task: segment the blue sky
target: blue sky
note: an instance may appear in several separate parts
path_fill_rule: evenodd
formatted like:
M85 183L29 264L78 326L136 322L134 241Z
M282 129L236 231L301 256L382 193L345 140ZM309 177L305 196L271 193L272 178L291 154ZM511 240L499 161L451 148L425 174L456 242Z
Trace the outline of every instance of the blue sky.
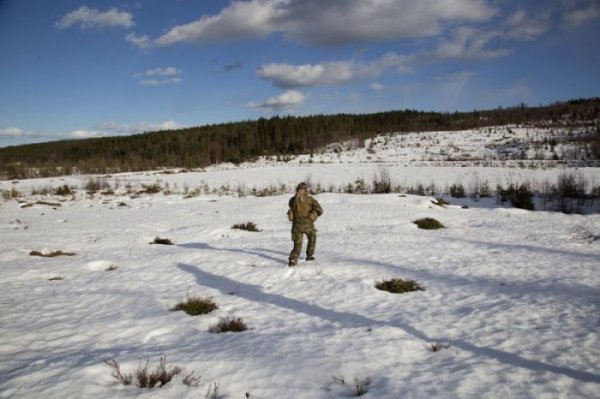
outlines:
M0 0L0 146L64 139L132 134L145 131L269 117L276 114L361 113L410 108L422 110L446 111L482 109L526 103L533 106L572 98L600 96L600 0L553 0L539 1L483 0L148 0L138 1Z

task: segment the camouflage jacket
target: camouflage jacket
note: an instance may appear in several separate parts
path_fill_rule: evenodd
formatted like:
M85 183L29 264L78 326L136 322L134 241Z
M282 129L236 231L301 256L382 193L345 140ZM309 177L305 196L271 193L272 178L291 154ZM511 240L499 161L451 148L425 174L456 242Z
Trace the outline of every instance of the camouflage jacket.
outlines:
M306 232L314 230L314 223L317 219L317 218L323 214L323 210L317 200L310 196L308 197L309 203L309 211L307 216L301 216L296 206L295 196L289 200L289 204L288 219L293 222L292 230L297 230L302 232Z

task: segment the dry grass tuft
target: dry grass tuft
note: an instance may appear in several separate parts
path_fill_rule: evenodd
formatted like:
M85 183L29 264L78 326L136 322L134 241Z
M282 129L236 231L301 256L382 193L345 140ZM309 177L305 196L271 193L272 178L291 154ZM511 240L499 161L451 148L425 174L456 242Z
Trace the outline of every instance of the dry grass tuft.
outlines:
M40 251L33 250L28 254L31 256L49 257L68 256L72 256L76 255L75 253L65 252L64 252L60 250L47 253L40 252Z
M247 327L242 318L221 318L218 324L214 325L209 328L209 332L213 333L236 332L241 332L247 330Z
M394 278L395 279L381 281L374 286L378 289L392 293L403 293L415 291L420 291L425 289L413 280L406 280Z
M203 298L197 297L191 297L187 296L186 302L178 303L171 311L183 311L189 315L194 316L203 314L207 314L217 309L218 307L213 300L212 297L207 297Z

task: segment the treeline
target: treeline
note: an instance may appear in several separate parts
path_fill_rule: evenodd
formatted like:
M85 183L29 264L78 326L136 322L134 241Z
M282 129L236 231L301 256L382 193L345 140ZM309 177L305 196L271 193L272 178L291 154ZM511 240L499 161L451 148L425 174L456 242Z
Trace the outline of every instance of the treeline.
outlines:
M171 131L162 131L126 136L97 138L82 140L68 140L0 148L0 175L2 179L16 179L62 175L77 173L110 173L147 170L165 167L177 167L196 168L223 162L242 163L263 155L288 155L312 152L328 144L353 139L361 140L373 137L380 133L417 131L457 130L496 125L529 123L549 125L574 126L584 121L598 121L600 117L600 98L580 99L538 107L530 107L524 104L510 108L481 111L444 113L409 110L356 115L349 114L319 115L300 117L289 116L195 127Z

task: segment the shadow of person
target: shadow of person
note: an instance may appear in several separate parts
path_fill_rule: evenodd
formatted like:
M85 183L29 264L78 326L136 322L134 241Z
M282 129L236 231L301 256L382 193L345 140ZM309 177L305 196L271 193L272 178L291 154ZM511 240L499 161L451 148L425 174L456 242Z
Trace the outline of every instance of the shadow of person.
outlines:
M182 248L204 250L219 251L223 251L227 252L248 254L250 255L257 256L276 263L279 264L287 265L288 261L287 258L288 254L281 252L271 250L262 248L245 249L233 248L220 248L214 247L209 244L205 243L186 243L182 244L178 244L177 246ZM277 258L268 254L268 253L272 253L284 256L286 257L283 259Z
M526 359L516 354L492 348L478 346L462 340L439 337L434 339L419 330L400 320L382 321L352 313L328 309L277 294L264 292L260 286L242 283L228 278L207 272L196 266L178 263L177 267L181 270L194 276L198 284L220 290L223 294L229 294L232 286L237 287L236 295L254 302L263 303L284 308L334 323L346 328L365 328L381 326L389 326L401 329L408 334L427 343L436 342L443 342L476 355L494 359L502 363L538 372L548 372L563 375L584 382L600 383L600 375L565 367L557 366L539 361Z

